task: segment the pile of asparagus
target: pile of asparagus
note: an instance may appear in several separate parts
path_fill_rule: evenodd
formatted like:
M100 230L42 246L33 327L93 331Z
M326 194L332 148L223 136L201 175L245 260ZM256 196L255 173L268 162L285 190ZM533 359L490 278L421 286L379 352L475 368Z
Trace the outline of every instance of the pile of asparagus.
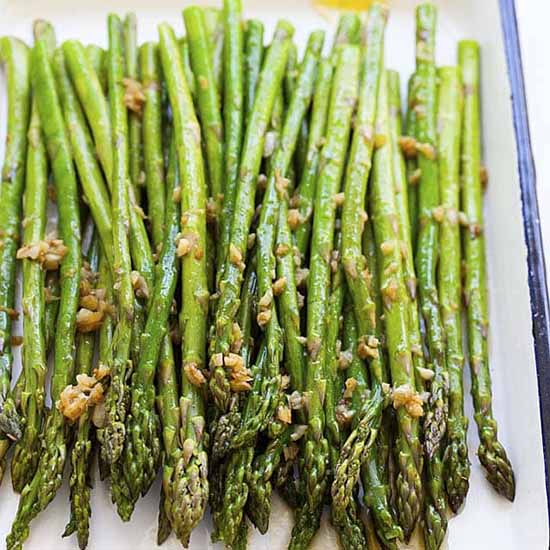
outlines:
M409 81L405 126L403 130L399 75L383 66L387 7L375 3L366 14L342 14L331 48L324 55L325 32L313 31L299 60L290 22L280 20L266 48L262 21L243 19L241 0L224 0L223 9L188 7L183 12L186 35L179 38L168 24L158 26L158 43L137 44L136 16L108 16L108 50L71 40L56 46L54 30L46 21L36 21L32 48L12 36L0 39L0 56L7 70L8 128L0 197L0 415L2 472L10 446L12 487L22 495L6 548L21 549L33 519L48 506L62 482L66 462L70 463L70 517L64 536L76 533L82 550L89 540L91 482L96 459L121 519L128 522L138 499L147 493L158 471L162 470L158 538L160 545L173 531L185 547L209 504L214 523L213 538L234 549L246 548L250 522L264 534L268 529L273 488L296 510L290 549L307 549L318 528L326 503L343 548L367 549L370 532L385 549L396 549L421 524L427 549L439 549L447 528L447 506L457 513L467 496L470 472L463 401L463 345L467 338L473 400L480 441L478 456L494 489L513 501L514 476L492 415L488 349L487 291L482 206L485 173L480 163L479 48L472 40L459 43L457 67L435 67L436 9L422 4L416 11L416 71ZM12 385L13 346L22 345L23 371ZM14 302L17 259L22 271L22 303ZM46 372L51 355L54 367L47 405ZM13 334L12 326L22 315L23 339Z

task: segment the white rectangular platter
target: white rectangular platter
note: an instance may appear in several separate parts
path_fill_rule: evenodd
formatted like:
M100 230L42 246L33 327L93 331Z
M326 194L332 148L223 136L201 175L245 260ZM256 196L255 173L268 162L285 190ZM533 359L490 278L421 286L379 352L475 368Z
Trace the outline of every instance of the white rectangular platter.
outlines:
M482 44L482 105L485 163L489 169L490 181L486 196L486 223L491 323L490 339L495 413L499 423L501 440L507 448L517 476L517 495L512 505L496 495L485 480L476 457L477 438L469 396L465 399L471 420L469 436L472 465L471 488L464 510L450 522L446 547L455 550L546 550L549 546L548 516L536 370L534 355L526 257L510 92L500 21L498 0L440 0L437 42L437 60L439 64L456 64L456 42L463 38L474 38ZM59 42L70 38L106 45L106 15L110 10L122 14L131 10L138 15L140 41L157 39L157 24L167 20L180 34L183 29L181 10L190 1L174 0L0 0L0 34L12 34L30 41L32 19L45 17L54 24ZM142 550L155 548L159 487L158 480L147 497L138 503L131 522L123 524L116 515L106 487L97 481L93 494L90 550ZM309 31L318 28L334 31L337 14L328 10L314 8L308 0L243 0L246 17L260 17L265 23L268 40L277 18L287 18L296 26L296 42L303 47ZM386 66L399 70L404 84L414 68L414 0L393 0L386 38ZM63 550L76 548L76 540L60 538L68 518L68 491L65 485L48 509L32 524L30 537L25 547L31 550ZM268 535L261 536L255 531L250 538L250 547L256 550L276 550L286 548L293 521L291 512L277 499ZM14 516L18 500L7 473L0 489L0 541L2 546ZM205 520L194 532L190 545L194 549L222 548L210 542L210 520ZM337 548L336 537L325 521L312 546L318 550ZM0 158L3 154L6 115L4 82L0 76ZM181 548L172 536L163 546L167 550Z

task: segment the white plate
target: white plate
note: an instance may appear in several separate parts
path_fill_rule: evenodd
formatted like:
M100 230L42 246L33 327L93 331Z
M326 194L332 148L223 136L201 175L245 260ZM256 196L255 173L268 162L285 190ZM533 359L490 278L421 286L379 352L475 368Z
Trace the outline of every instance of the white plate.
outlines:
M497 0L440 0L437 58L439 64L456 64L456 42L463 38L476 38L482 45L482 97L485 163L489 168L490 181L486 196L486 230L488 250L491 326L491 366L493 378L494 406L500 437L507 449L517 476L517 495L512 505L496 495L485 480L475 455L477 435L472 418L469 434L472 467L471 486L465 509L449 523L448 549L457 550L544 550L548 548L548 520L536 370L534 358L526 258L510 93ZM174 0L97 0L76 2L68 0L4 0L5 7L0 22L0 34L12 34L30 40L32 19L40 17L47 18L54 24L60 41L70 38L106 45L106 14L114 8L120 15L131 9L138 14L140 41L156 39L158 22L169 21L179 33L183 31L182 3ZM142 550L155 547L159 488L158 482L137 506L131 522L124 524L118 519L105 486L98 482L93 492L90 550ZM316 10L305 0L245 0L245 15L259 17L265 22L267 40L278 17L286 17L296 26L296 41L302 47L309 31L318 28L334 31L336 14L327 10ZM404 84L414 67L414 0L395 0L386 36L387 66L399 70ZM76 539L59 539L68 518L68 493L66 485L50 506L32 525L26 548L37 550L60 550L76 548ZM251 548L275 550L286 547L293 521L291 512L277 499L269 533L261 537L256 531L251 538ZM0 538L4 539L13 519L18 501L7 474L0 490ZM209 522L204 521L193 534L191 547L196 549L216 548L209 540ZM314 541L315 549L337 548L336 536L326 524ZM4 83L0 81L1 115L5 115ZM173 536L163 547L169 550L181 548ZM0 141L3 150L5 127L2 121ZM467 396L467 410L471 417L472 407Z

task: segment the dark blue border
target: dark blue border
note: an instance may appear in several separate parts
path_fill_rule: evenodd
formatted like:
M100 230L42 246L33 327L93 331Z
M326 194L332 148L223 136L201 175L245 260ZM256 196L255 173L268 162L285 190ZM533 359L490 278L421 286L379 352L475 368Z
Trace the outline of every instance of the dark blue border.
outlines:
M540 225L536 186L536 174L531 145L518 27L514 0L499 0L502 26L512 97L513 118L516 137L525 239L528 251L528 274L530 291L534 345L539 389L543 446L546 474L546 484L549 520L550 522L550 347L549 343L550 329L550 312L547 289L544 253Z

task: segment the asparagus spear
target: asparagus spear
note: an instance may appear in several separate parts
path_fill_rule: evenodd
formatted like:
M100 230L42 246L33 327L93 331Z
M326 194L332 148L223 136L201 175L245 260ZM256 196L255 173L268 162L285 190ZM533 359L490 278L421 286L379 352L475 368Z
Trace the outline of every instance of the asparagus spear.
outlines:
M399 521L406 539L410 537L419 515L422 497L421 476L421 452L418 437L418 415L422 414L421 400L415 389L415 380L409 338L407 296L401 263L401 249L399 241L392 160L392 146L389 133L389 113L387 76L384 70L380 79L376 126L382 145L376 149L374 156L372 185L370 203L376 244L381 253L378 267L380 280L380 286L384 310L385 329L392 383L394 388L394 406L397 410L398 432L396 444L399 473L396 480L396 502ZM398 400L400 395L405 395L404 399Z
M136 201L139 205L141 201L141 188L144 183L143 161L142 156L143 151L142 140L142 112L140 101L137 96L144 94L140 91L136 95L137 102L134 106L130 97L127 104L129 106L128 119L129 163L129 174ZM139 83L140 77L139 52L137 44L137 19L135 13L127 13L123 23L123 43L125 67L125 78L124 82L127 87L127 94L130 96L132 87Z
M79 299L81 264L81 238L77 182L72 161L70 145L64 124L61 108L55 87L55 82L49 59L50 55L48 44L44 39L40 39L33 48L31 59L33 87L52 169L57 196L64 199L58 202L60 235L67 249L60 268L61 289L59 310L55 338L54 368L50 392L53 404L57 402L61 392L72 380L74 365L73 355L76 315ZM7 538L7 548L12 549L21 548L23 541L28 537L30 521L40 513L50 503L61 484L67 449L67 429L62 413L54 406L48 413L43 433L43 448L36 473L31 481L24 488L11 532Z
M223 63L224 41L224 27L223 10L218 8L210 7L204 8L204 16L208 37L209 48L215 81L216 89L221 96L223 88Z
M112 132L112 122L109 116L109 108L106 99L101 91L101 87L98 77L88 59L83 46L78 42L70 40L63 43L63 50L68 70L93 136L98 158L104 173L107 185L112 194L114 190L113 155L114 144ZM129 234L131 254L135 269L150 286L154 276L154 263L150 249L148 237L141 209L137 203L133 187L129 187L128 195L130 230ZM125 64L122 56L117 62L122 72L118 84L125 117L126 113L124 77ZM135 312L134 334L139 335L145 314L139 303ZM139 341L139 337L134 335L134 342ZM108 54L107 59L109 66L111 58ZM122 42L120 47L122 53Z
M370 359L371 385L373 392L372 406L363 409L370 422L360 420L344 445L342 455L336 467L332 491L334 507L341 510L346 508L352 496L354 486L359 477L361 461L365 459L380 426L383 399L381 384L385 376L383 360L377 347L378 343L375 335L376 319L375 304L370 294L366 259L362 252L362 230L367 217L364 209L374 141L374 129L380 76L383 66L384 34L387 15L387 7L377 3L369 9L364 36L358 108L355 121L355 125L344 185L344 202L342 214L342 261L347 283L353 301L361 342L360 350L365 350Z
M57 89L63 110L68 136L72 146L73 154L81 185L88 205L108 260L112 266L113 244L111 206L109 194L97 158L93 142L79 102L67 73L63 50L59 48L53 55L52 66L56 79Z
M173 30L163 23L159 28L161 58L174 119L174 128L181 183L183 237L177 247L182 254L182 273L183 291L180 318L180 329L182 336L182 359L184 371L182 378L182 396L180 400L180 413L182 417L182 427L180 433L182 448L174 468L174 481L176 489L176 496L172 510L172 524L180 540L186 545L191 532L202 518L208 499L207 458L204 448L205 427L202 370L205 366L206 342L206 330L209 296L207 285L206 251L206 185L200 145L200 127L195 115L192 99L184 76L181 58Z
M248 397L243 418L243 423L233 442L233 447L243 447L242 451L234 454L228 468L226 485L229 489L234 483L232 476L238 476L249 469L254 455L254 443L257 432L271 419L281 398L281 381L279 367L283 346L281 329L276 313L272 284L272 274L276 268L273 250L275 242L275 226L280 203L286 193L284 176L291 162L301 122L309 105L313 89L317 61L324 39L324 33L316 32L311 35L301 73L287 113L280 141L272 160L270 173L264 196L257 235L258 290L261 297L259 304L260 310L257 317L258 323L265 331L265 342L267 350L267 363L261 376L261 401L254 399L254 392ZM223 526L222 534L227 545L233 543L247 497L240 491L233 502L229 497L230 491L224 500L224 509L231 513L223 514L219 523Z
M21 492L23 488L33 477L38 463L40 444L39 438L45 413L45 384L47 365L47 354L44 330L45 297L44 292L44 272L39 262L28 257L23 260L23 288L24 334L23 363L24 389L21 396L21 409L25 422L22 438L16 445L11 466L12 482L15 491ZM23 248L35 245L45 238L48 174L48 165L46 149L42 138L36 98L32 100L26 163L26 178L24 208L24 217L27 221L23 231ZM47 23L35 22L36 39L45 38L53 49L55 42L53 28Z
M154 405L155 397L154 378L161 351L169 348L169 343L163 343L167 336L168 319L176 288L178 271L176 254L180 227L180 209L177 196L179 180L175 175L171 176L167 193L166 230L164 236L164 244L157 264L154 291L149 304L145 329L141 336L141 356L132 378L131 412L128 417L127 428L133 443L126 450L124 459L127 471L132 474L127 477L134 499L140 494L145 495L154 479L159 459L159 421ZM170 357L161 357L165 362Z
M449 384L449 404L448 439L444 457L446 472L445 478L448 500L452 510L456 513L461 506L467 494L469 486L470 463L468 458L467 437L468 421L464 414L463 368L464 364L462 332L461 297L461 265L460 232L458 221L458 213L460 206L459 174L460 170L460 146L462 111L462 94L460 73L458 67L445 67L438 70L439 83L438 104L439 152L439 166L442 206L444 213L440 231L440 264L438 278L442 320L446 337L445 341Z
M105 174L106 179L110 189L113 173L113 160L111 127L107 102L103 93L103 89L97 74L86 53L84 46L76 40L67 40L62 46L67 66L70 76L91 129L98 157Z
M168 513L173 504L169 501L170 490L169 485L173 469L173 464L171 460L172 453L177 449L178 440L177 436L180 426L180 422L178 402L178 387L177 376L171 339L166 338L162 341L164 348L157 372L157 384L158 388L157 405L162 426L163 446L162 480L161 495L159 506L159 512L157 538L157 545L163 544L172 531L172 525Z
M393 161L395 196L398 220L398 231L402 252L402 264L404 281L408 291L406 299L409 316L408 327L412 358L418 389L426 387L430 372L426 367L422 345L422 340L416 291L417 282L414 264L411 233L410 232L408 200L405 163L399 144L401 129L400 81L398 73L388 70L388 80L390 108L390 135L393 151ZM428 457L428 466L426 474L428 487L432 487L434 481L437 490L434 494L434 498L441 500L443 487L437 484L441 462L439 457L432 458ZM427 545L437 544L437 538L444 536L444 531L438 535L427 535L430 540ZM431 513L432 506L428 506L427 513Z
M440 205L440 197L436 151L436 70L434 61L436 9L432 4L423 4L417 8L417 52L417 73L416 136L419 150L418 161L420 172L419 203L419 229L416 262L418 272L421 310L426 324L427 345L434 376L430 384L431 397L424 423L426 453L429 458L438 450L445 433L447 416L446 396L444 339L438 301L436 278L438 254L439 227L432 210Z
M88 44L86 47L86 54L93 69L98 76L102 88L105 93L107 93L108 85L107 81L106 60L107 55L104 49L94 44Z
M197 90L197 102L199 119L201 123L202 133L205 144L206 162L209 184L209 190L215 210L215 216L220 209L223 192L223 165L224 155L222 118L220 108L220 102L212 60L208 46L208 41L204 10L196 6L188 7L183 12L190 52L191 65L198 85Z
M326 125L333 69L332 63L324 58L319 64L315 94L313 100L311 119L306 156L299 185L294 196L293 200L297 205L299 223L295 229L294 234L297 248L304 259L308 250L313 214L313 208L320 154L325 136Z
M308 430L304 444L301 474L304 480L305 502L298 511L289 548L300 548L307 545L318 528L323 500L327 484L326 475L328 456L328 442L324 435L324 420L323 401L327 383L324 365L326 349L323 340L330 281L330 258L334 245L333 240L336 210L336 196L340 188L351 125L351 117L356 100L359 75L359 50L357 46L344 45L339 47L337 54L336 72L334 77L327 123L327 139L321 154L319 176L316 193L307 302L307 338L308 354L305 389L308 406Z
M403 539L403 534L394 517L394 513L390 503L389 486L387 467L388 453L384 451L388 436L387 423L383 423L375 443L372 447L367 458L362 464L362 475L364 495L364 503L372 514L377 536L385 548L392 549L397 549L397 541ZM350 303L344 316L343 349L351 354L346 372L347 378L355 381L356 385L351 396L351 403L353 414L352 427L356 427L359 421L367 421L369 415L363 413L363 409L377 402L369 399L369 382L366 368L358 354L358 330L352 303ZM364 233L364 252L367 258L367 266L371 275L371 294L376 304L376 337L380 337L381 329L379 319L382 307L380 302L376 255L376 247L372 230L372 223L366 222Z
M338 351L341 341L339 340L342 311L346 289L344 274L340 259L341 249L341 235L338 231L336 241L337 245L333 255L331 267L333 271L332 289L329 301L325 332L326 348L325 369L327 385L324 404L326 428L325 432L329 446L329 453L331 472L334 488L334 477L339 474L338 469L341 465L341 450L344 454L349 455L348 451L341 446L342 435L336 412L342 384L342 379L339 369L339 356ZM332 522L338 533L342 547L348 549L359 549L367 547L364 524L358 516L356 502L353 492L354 481L352 481L351 496L343 507L338 497L332 498L331 507L331 516ZM378 409L381 409L383 399L377 399ZM380 417L381 411L372 410ZM372 422L369 416L369 433Z
M259 409L265 412L251 417L251 423L244 422L234 441L234 446L239 446L253 437L275 410L279 394L280 379L279 366L282 355L283 345L282 334L275 306L272 277L276 269L274 250L277 218L281 203L285 202L288 182L285 178L293 156L300 127L311 100L318 58L324 39L324 32L313 32L308 42L307 51L296 88L286 115L280 141L274 155L263 200L257 232L257 264L259 301L258 323L265 332L268 355L268 365L263 380L264 387L262 391L263 399ZM286 285L286 279L279 282Z
M157 370L157 385L158 389L157 406L162 427L163 447L163 456L161 501L159 511L159 525L157 539L159 545L163 543L173 529L168 513L172 506L171 498L170 481L173 469L173 458L177 456L177 452L179 441L178 434L181 426L180 421L178 398L179 390L171 337L167 335L163 340L160 360ZM168 204L173 203L173 215L181 210L175 201L174 192L180 185L175 146L175 140L171 138L168 156L168 166L166 175L167 189L166 197Z
M290 168L289 173L290 179L295 180L297 175L301 175L304 167L307 149L309 134L309 110L302 122L296 145L296 149L294 155L294 161ZM285 100L287 104L290 102L299 72L298 52L295 43L292 44L287 65L287 72L285 76L284 89Z
M416 244L418 232L418 183L419 175L417 169L417 154L416 147L403 147L403 151L406 157L406 164L408 203L408 213L413 251L416 251ZM416 79L414 74L409 78L408 85L408 106L406 116L406 123L405 127L406 135L405 139L410 138L414 139L416 127L416 116L415 112L416 98Z
M113 283L115 290L116 314L117 322L113 339L113 357L110 372L111 379L109 391L106 398L106 422L103 449L105 459L112 465L118 461L122 452L126 435L124 423L126 414L125 405L126 379L130 363L130 346L132 334L132 322L134 315L134 295L130 276L131 270L130 249L128 235L130 220L128 158L128 125L126 109L124 102L124 88L122 82L124 71L122 51L121 23L118 16L110 14L108 19L109 49L108 53L109 97L110 112L112 119L112 145L113 160L112 185L113 260Z
M355 13L343 13L339 19L334 39L333 52L333 60L336 61L337 57L336 51L338 46L345 44L359 45L361 32L361 22L359 16Z
M55 336L55 327L57 318L59 302L59 275L57 270L47 272L45 280L45 302L44 325L46 350L47 354L52 347Z
M89 520L91 513L90 498L91 494L92 438L92 410L87 408L79 418L76 428L75 441L71 450L70 500L71 504L70 519L62 536L66 537L76 532L80 550L87 548L89 533ZM95 342L96 338L94 332L87 332L77 334L76 347L76 373L88 376L92 375ZM94 277L99 270L99 277L97 281L97 288L107 289L110 277L110 267L104 256L100 252L100 244L96 234L94 232L88 253L88 265L90 274Z
M487 344L488 327L487 288L485 258L485 244L483 232L482 193L480 178L480 157L481 153L479 107L479 45L472 41L464 41L459 43L459 64L461 68L464 88L464 114L462 132L462 198L462 207L468 221L468 226L463 235L463 246L466 269L464 292L466 303L470 370L472 374L472 394L474 403L475 417L481 444L478 449L478 456L487 473L488 480L497 491L512 502L515 496L515 482L513 470L505 450L497 438L497 425L492 412L492 397Z
M244 105L245 125L248 124L248 120L253 109L257 85L261 69L264 50L263 42L264 34L264 24L259 20L255 19L251 19L246 22L246 27L244 51Z
M436 148L436 69L434 59L435 42L436 8L429 3L417 7L416 72L417 76L416 137L418 144L418 164L420 171L419 204L419 228L416 261L419 283L421 311L425 322L429 361L433 374L429 387L430 392L423 425L428 484L428 496L424 512L424 537L430 548L439 548L447 527L443 479L442 446L447 424L447 401L448 387L443 328L440 314L436 274L438 262L439 238L439 224L436 218L437 209L440 205L439 175Z
M241 149L244 131L243 122L244 78L243 51L242 8L241 0L224 0L223 7L224 31L223 78L224 82L223 99L223 122L225 151L224 162L225 168L223 193L224 195L219 234L219 245L217 249L217 269L218 273L216 283L218 283L222 276L229 244L236 202L237 184L239 177L239 164L241 156Z
M13 400L10 396L10 383L13 358L11 348L11 328L13 319L18 315L14 308L15 295L16 254L21 216L21 206L25 174L25 161L27 146L26 136L30 113L30 92L29 49L23 42L11 37L5 37L0 40L0 59L5 66L7 75L8 111L8 122L6 147L0 191L0 198L2 206L0 213L0 232L2 236L2 246L0 250L0 429L11 438L19 439L21 435L20 421Z
M162 139L162 108L161 85L161 70L157 44L151 42L146 42L140 48L140 67L145 101L142 120L142 131L145 177L145 182L147 193L148 215L151 225L152 240L157 248L162 241L164 233L164 223L166 200L164 185L165 174L162 150L163 146Z
M260 77L256 98L244 141L238 181L233 219L227 257L223 270L223 276L220 282L220 296L215 321L215 334L213 339L211 360L213 367L210 383L210 390L215 403L220 411L226 411L229 405L229 398L232 390L226 369L231 368L228 364L231 340L233 318L238 310L240 290L243 276L242 272L246 256L249 230L254 212L254 202L257 179L263 149L265 133L270 117L277 92L280 88L288 55L290 40L294 30L290 24L281 20L277 25L272 43L267 54ZM232 370L233 390L246 389L247 385L237 387L235 375L239 373Z
M182 59L184 73L190 90L191 95L194 101L196 101L196 96L197 92L196 90L197 86L195 77L191 67L190 54L189 47L189 43L186 37L183 37L180 41L180 51Z

